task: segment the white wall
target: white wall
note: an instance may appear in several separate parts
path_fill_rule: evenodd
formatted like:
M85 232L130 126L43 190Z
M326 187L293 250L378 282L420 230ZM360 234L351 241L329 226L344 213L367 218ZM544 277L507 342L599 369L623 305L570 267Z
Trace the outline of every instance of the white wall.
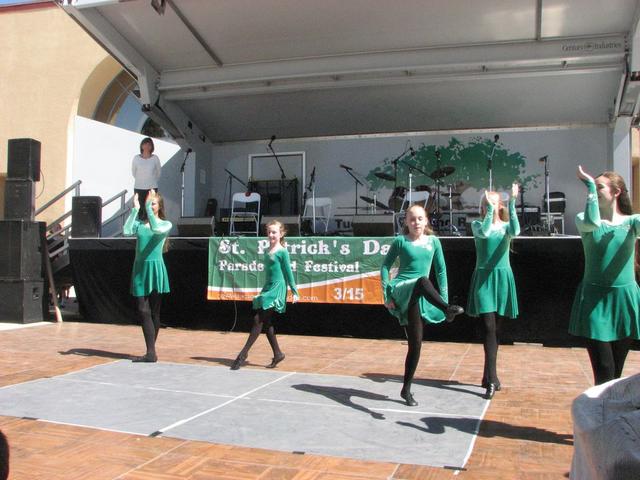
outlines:
M77 116L75 120L73 139L73 157L69 176L70 184L78 180L83 180L80 189L81 195L101 196L104 201L123 190L127 189L126 199L130 199L133 195L134 180L131 173L131 164L133 156L139 152L139 145L144 136L136 133L86 118ZM159 189L165 200L165 208L168 218L175 224L180 214L180 190L181 180L179 171L185 156L177 144L166 141L154 139L155 151L163 167L159 184ZM194 197L193 191L195 166L195 160L193 152L187 162L185 173L185 215L193 211ZM103 221L111 217L120 207L119 202L115 202L104 208ZM66 210L70 210L72 198L68 197Z
M538 187L526 193L525 204L541 205L544 189L543 163L537 161L541 157L548 154L550 173L550 191L563 191L568 199L565 219L566 233L576 234L574 220L575 214L583 209L585 200L585 189L575 176L576 166L581 163L588 171L596 174L606 169L611 162L610 145L610 131L605 125L576 128L534 129L527 131L492 131L484 133L437 133L421 135L405 135L352 138L339 138L307 139L284 141L276 140L273 145L276 152L305 151L307 160L305 186L309 180L308 175L316 166L316 196L332 196L338 212L353 213L347 208L354 205L355 195L353 180L339 164L348 165L364 176L387 160L395 158L404 150L409 139L416 150L422 145L446 146L453 137L465 144L477 137L492 140L494 133L499 133L501 147L513 153L518 153L526 159L525 175L538 174ZM247 180L248 154L265 153L267 141L216 145L212 146L212 170L211 197L217 198L219 206L226 206L224 195L225 183L228 178L225 168L243 180ZM372 196L374 192L385 204L392 190L388 187L375 191L360 187L358 195ZM464 193L462 200L471 208L476 207L481 193L475 189ZM233 192L242 191L242 187L234 181ZM486 158L478 158L477 162L486 163Z

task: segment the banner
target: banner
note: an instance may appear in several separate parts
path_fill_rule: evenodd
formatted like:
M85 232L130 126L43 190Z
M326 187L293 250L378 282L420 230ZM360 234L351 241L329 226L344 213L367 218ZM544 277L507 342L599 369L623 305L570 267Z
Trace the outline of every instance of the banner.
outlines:
M383 304L380 280L380 269L394 237L287 237L286 242L291 261L291 266L300 296L299 302L318 303ZM252 237L212 237L209 241L209 260L207 300L252 300L260 291L265 282L264 255L269 247L269 239ZM289 291L288 302L292 298Z

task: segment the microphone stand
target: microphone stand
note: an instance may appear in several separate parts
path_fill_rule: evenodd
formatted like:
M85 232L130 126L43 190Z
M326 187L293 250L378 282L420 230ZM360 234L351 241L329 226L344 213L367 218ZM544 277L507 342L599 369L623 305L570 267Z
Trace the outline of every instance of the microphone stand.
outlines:
M277 155L271 145L268 145L268 147L271 152L273 156L276 160L278 166L281 172L281 179L284 180L286 179L286 176L282 166Z
M494 142L490 157L489 156L488 162L487 169L489 173L489 191L493 191L493 168L492 164L493 158L499 137L499 135L495 135L494 138Z
M309 185L307 187L307 191L311 191L312 203L312 231L315 236L316 232L316 215L315 192L315 166L310 177ZM306 191L304 196L306 197ZM306 203L306 198L305 199L305 205Z
M412 170L415 170L419 172L428 177L428 174L418 167L409 163L408 162L404 160L399 160L403 163L409 167L409 181L408 198L409 204L411 204L412 180Z
M397 165L399 160L410 150L411 146L408 146L402 153L393 160L391 162L394 166L394 190L392 191L396 192L398 179L398 171L397 173L398 168Z
M544 162L545 187L545 197L546 209L547 227L550 234L552 230L551 218L550 205L550 194L549 189L550 173L548 167L548 156L546 155L539 160Z
M231 208L232 195L232 184L234 178L237 181L242 185L248 190L248 187L246 183L245 183L231 172L225 168L225 171L229 176L227 180L229 195L227 205L228 208ZM225 191L226 189L227 187L225 187Z
M358 215L358 185L364 186L364 184L351 172L352 168L350 167L341 167L344 168L349 175L354 179L355 183L355 215Z
M180 169L181 177L181 207L180 216L183 217L184 215L184 200L185 180L185 176L184 172L187 159L192 150L190 147L186 152L185 156Z

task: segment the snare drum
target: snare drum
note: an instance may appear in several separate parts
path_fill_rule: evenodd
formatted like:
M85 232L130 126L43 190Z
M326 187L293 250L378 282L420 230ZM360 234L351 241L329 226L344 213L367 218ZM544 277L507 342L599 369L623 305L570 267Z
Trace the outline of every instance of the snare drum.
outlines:
M397 186L393 191L388 200L388 205L392 210L397 212L400 211L407 189L402 186Z

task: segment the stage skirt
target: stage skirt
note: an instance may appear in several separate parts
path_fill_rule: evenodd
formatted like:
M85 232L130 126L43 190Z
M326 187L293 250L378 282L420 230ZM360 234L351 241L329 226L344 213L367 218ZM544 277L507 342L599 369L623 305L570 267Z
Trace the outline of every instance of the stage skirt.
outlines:
M579 285L572 308L569 329L571 334L601 341L613 341L630 337L640 339L640 289L636 282L620 286L603 286L583 283Z
M258 296L253 298L252 306L254 310L267 310L273 308L276 312L281 313L285 312L286 308L287 285L286 282L270 282L265 285Z
M479 314L495 312L499 315L515 319L518 315L518 304L514 277L510 267L504 268L494 268L490 269L480 268L475 269L472 278L470 287L468 305L465 313L476 318Z
M398 319L400 325L404 326L408 324L409 304L415 285L419 278L400 280L391 280L387 287L387 299L392 299L395 305L396 309L388 309L390 313ZM445 320L445 314L439 309L427 301L424 297L420 296L418 300L421 318L427 323L439 323Z
M134 263L131 284L131 294L137 297L146 296L155 291L161 294L170 292L169 282L166 268L163 259L158 260L136 261Z

